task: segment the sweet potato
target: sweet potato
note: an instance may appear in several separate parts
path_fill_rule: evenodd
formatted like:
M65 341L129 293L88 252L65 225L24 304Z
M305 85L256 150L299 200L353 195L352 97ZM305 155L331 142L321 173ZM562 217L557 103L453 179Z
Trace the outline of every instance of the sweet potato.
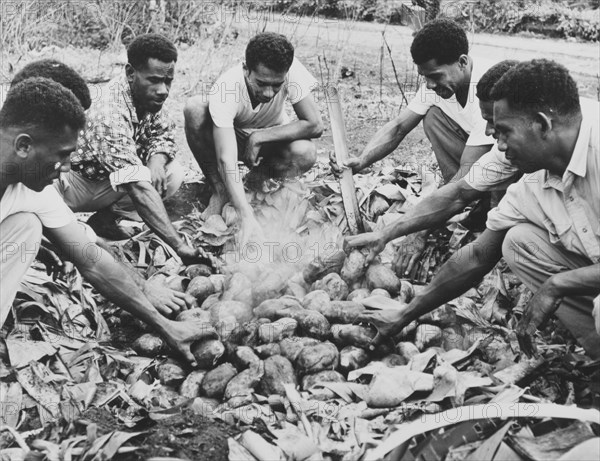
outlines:
M307 289L302 285L296 282L288 281L284 290L284 295L286 295L301 299L307 294Z
M238 323L242 324L249 321L253 318L253 311L250 305L239 301L230 300L228 301L220 301L214 304L210 309L211 321L214 325L224 318L230 316L234 316Z
M349 287L363 277L366 271L365 262L366 258L359 249L354 249L349 253L344 262L340 274L341 278L345 281Z
M306 294L306 295L302 300L302 305L305 309L314 310L320 312L322 309L330 304L330 298L328 293L324 290L315 290Z
M173 290L181 292L185 292L189 283L190 283L190 279L179 275L171 275L165 279L166 286Z
M279 343L281 355L286 358L293 363L295 362L300 352L305 346L317 344L319 342L317 339L306 337L291 337L282 339Z
M367 365L369 361L369 357L367 353L364 349L354 346L345 346L340 352L339 366L342 371L347 372L361 368Z
M413 356L418 355L420 352L418 348L411 342L399 342L396 346L396 353L404 358L407 362L407 363L411 360Z
M194 308L186 310L180 312L176 318L176 321L199 320L210 325L210 312L206 310L199 308Z
M295 319L287 317L285 318L281 318L274 322L260 325L258 330L259 340L263 343L279 342L281 339L292 336L296 330L298 323Z
M211 295L215 293L215 288L213 284L208 277L202 276L198 276L191 280L187 288L186 292L195 297L197 301L200 305Z
M335 398L337 394L326 388L314 388L314 386L320 383L346 382L345 378L339 372L332 370L326 370L312 374L306 375L302 378L301 388L305 391L311 390L312 398L318 400L329 400Z
M332 341L336 344L342 346L350 345L364 349L367 349L370 345L372 340L376 335L376 329L369 326L348 324L334 324L331 329Z
M229 279L225 281L225 288L221 299L225 301L238 301L251 306L253 301L252 290L252 281L242 273L238 272L233 274Z
M323 290L327 292L331 300L345 300L349 292L347 283L336 273L330 273L321 279L316 281L312 286L312 290Z
M247 395L251 394L260 382L264 374L264 363L261 361L236 375L227 383L224 393L224 399L228 400L234 397Z
M286 316L286 312L290 311L303 310L303 307L297 299L288 296L284 296L276 299L268 299L259 304L254 310L254 316L258 318L266 318L270 320L276 320L279 318Z
M375 295L383 296L387 298L391 298L391 297L390 293L386 290L382 288L376 288L371 292L371 296L377 296Z
M329 336L330 330L330 324L324 316L318 312L303 309L301 310L289 313L290 317L295 319L298 323L298 329L301 335L315 338L321 340L325 339Z
M306 346L301 350L296 362L298 370L302 375L310 374L325 370L332 370L337 367L339 359L339 353L335 345L328 341L311 346Z
M281 349L279 343L268 343L255 347L254 349L257 355L263 360L269 357L276 355L281 355Z
M365 308L361 303L350 301L331 301L329 305L320 311L327 319L331 323L353 323L359 315L365 312Z
M294 370L291 362L286 358L280 355L275 355L264 360L264 375L261 381L260 387L262 394L268 396L274 394L286 395L285 394L284 384L292 384L296 386L297 382Z
M244 346L248 346L253 347L258 344L258 330L259 324L255 321L250 321L242 324L238 324L232 333L229 339L230 342Z
M306 283L310 285L319 279L330 273L340 271L346 256L343 250L338 250L324 257L319 257L310 262L307 267L303 270L302 275Z
M349 301L353 301L357 302L361 300L370 296L370 290L366 288L358 288L351 291L347 297L348 302Z
M231 379L237 375L237 372L231 363L225 363L207 372L202 380L200 387L202 394L208 397L218 399L222 398L228 383Z
M220 301L220 297L221 295L220 293L216 293L207 297L206 300L200 305L200 309L209 311L211 307L215 304Z
M268 299L276 298L281 295L286 283L285 274L273 271L268 273L259 280L258 284L254 285L252 293L253 293L253 305L256 306Z
M202 369L211 369L223 356L225 352L225 346L221 341L214 339L205 339L192 343L192 344L190 349L198 365Z
M367 269L366 276L367 286L372 290L378 288L384 289L393 297L397 295L400 290L401 285L401 281L391 269L381 264L373 264Z
M185 270L185 275L191 279L196 278L194 277L201 276L208 277L213 273L210 267L204 264L193 264L188 266Z
M235 350L233 357L233 363L239 371L241 371L253 365L257 365L260 360L251 347L245 346L238 346Z
M182 383L179 389L180 394L184 397L189 399L199 397L200 393L200 386L203 379L206 373L206 370L194 370L188 375Z
M150 333L146 333L141 336L135 340L132 344L132 349L140 355L147 357L153 357L163 352L166 346L163 339L155 334Z
M406 303L410 303L413 298L415 294L415 290L412 284L405 280L401 280L401 286L398 295L397 299L401 302Z
M222 274L213 274L209 276L209 279L213 285L215 289L215 293L222 293L224 290L226 277Z
M157 373L160 381L163 385L170 386L177 386L183 382L186 377L186 374L182 367L177 363L171 360L168 360L164 362L157 366Z
M453 307L449 304L445 304L424 315L418 318L418 322L427 324L436 325L442 327L442 328L457 323L457 317Z

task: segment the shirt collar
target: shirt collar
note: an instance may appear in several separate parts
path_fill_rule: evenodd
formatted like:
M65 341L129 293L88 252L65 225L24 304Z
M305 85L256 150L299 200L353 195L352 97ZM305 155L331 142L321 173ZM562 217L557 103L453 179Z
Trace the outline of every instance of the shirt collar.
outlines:
M551 174L548 170L544 170L544 188L553 187L562 191L563 189L562 185L566 182L566 178L571 174L584 178L587 170L587 159L591 130L591 121L582 110L582 119L576 143L569 163L562 177L562 178Z
M120 91L123 101L130 112L131 120L134 124L139 124L136 110L133 101L130 85L125 74L119 78L118 83Z

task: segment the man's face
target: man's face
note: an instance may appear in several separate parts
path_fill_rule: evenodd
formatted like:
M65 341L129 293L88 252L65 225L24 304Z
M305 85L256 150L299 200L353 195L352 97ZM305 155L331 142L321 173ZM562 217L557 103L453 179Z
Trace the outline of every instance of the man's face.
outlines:
M496 138L495 128L494 127L494 115L493 111L494 107L494 101L483 101L479 100L479 105L482 117L486 122L486 127L485 132L486 136L492 136Z
M515 166L525 173L531 173L545 168L544 156L546 150L540 133L539 124L534 121L530 116L522 112L511 109L506 99L494 102L494 126L497 138L498 149L505 153L505 157Z
M251 98L253 102L262 103L268 103L281 89L285 81L287 71L283 72L277 72L270 69L259 63L255 69L250 69L244 63L244 73L247 87Z
M439 65L436 60L432 59L422 64L417 65L418 73L424 77L428 89L433 91L443 99L449 99L455 94L460 87L468 83L465 71L465 68L468 63L468 59L466 55L462 55L456 63Z
M22 167L22 176L21 181L24 185L33 190L39 192L59 178L60 174L69 171L71 167L70 158L71 153L76 149L78 132L69 126L65 126L61 132L54 132L50 134L42 130L34 130L30 133L21 136L28 136L31 141L30 150Z
M134 105L138 111L144 113L146 112L155 113L159 112L168 96L174 76L175 68L175 62L171 62L167 63L154 58L149 58L145 66L136 69L128 63L126 69L127 77L130 84Z

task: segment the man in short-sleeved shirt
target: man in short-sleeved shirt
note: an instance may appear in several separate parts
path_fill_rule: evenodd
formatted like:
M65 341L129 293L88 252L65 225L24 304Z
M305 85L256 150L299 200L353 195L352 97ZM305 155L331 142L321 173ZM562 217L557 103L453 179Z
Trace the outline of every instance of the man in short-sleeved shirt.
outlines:
M400 313L374 316L371 320L385 336L391 336L408 323L443 303L458 296L479 281L503 256L511 269L534 293L516 329L522 351L529 355L535 351L533 337L537 327L544 324L554 312L593 359L600 359L600 338L593 319L594 299L600 292L600 150L599 105L582 106L578 97L577 85L563 66L549 60L534 60L521 63L506 73L493 88L491 96L494 100L494 122L499 148L510 163L526 174L518 182L510 186L498 206L489 213L485 231L472 243L456 252L440 270L428 287Z
M183 182L184 170L175 159L174 125L162 106L168 97L175 70L177 51L171 42L158 34L146 34L137 37L129 46L125 74L110 82L87 113L87 121L71 160L73 170L63 176L56 186L68 206L75 211L97 211L87 222L98 235L111 239L122 239L131 236L131 232L116 224L120 217L142 221L172 247L187 265L206 260L198 255L200 251L186 244L171 223L162 200L174 195Z
M317 83L303 65L295 59L293 46L282 34L262 33L251 39L246 49L245 62L237 65L223 74L212 87L207 101L200 97L190 98L184 111L187 141L214 192L204 216L219 212L228 199L239 214L241 227L240 240L242 244L248 242L251 236L260 237L262 232L251 208L246 200L243 186L239 178L237 160L242 160L251 170L250 176L258 183L266 178L279 178L294 177L310 169L316 159L316 149L311 139L319 137L323 129L319 111L311 94ZM298 119L293 121L287 116L284 107L287 101L291 104Z
M408 105L399 115L381 128L368 143L360 156L348 160L345 166L350 167L355 173L382 159L394 151L402 141L422 120L425 133L431 144L445 183L463 177L470 165L491 149L495 141L485 133L486 122L481 118L478 99L474 90L480 78L492 64L481 60L474 60L468 54L468 41L465 31L456 23L447 19L439 19L427 23L416 35L411 46L411 55L420 75L426 80ZM332 169L338 169L333 162Z

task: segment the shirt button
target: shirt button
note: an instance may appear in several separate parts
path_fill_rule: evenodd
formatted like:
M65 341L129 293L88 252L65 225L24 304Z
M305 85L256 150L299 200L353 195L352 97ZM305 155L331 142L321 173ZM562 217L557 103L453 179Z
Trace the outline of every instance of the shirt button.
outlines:
M570 196L569 199L571 202L574 201L574 197L572 196Z
M587 228L583 228L582 231L583 233L587 233Z

